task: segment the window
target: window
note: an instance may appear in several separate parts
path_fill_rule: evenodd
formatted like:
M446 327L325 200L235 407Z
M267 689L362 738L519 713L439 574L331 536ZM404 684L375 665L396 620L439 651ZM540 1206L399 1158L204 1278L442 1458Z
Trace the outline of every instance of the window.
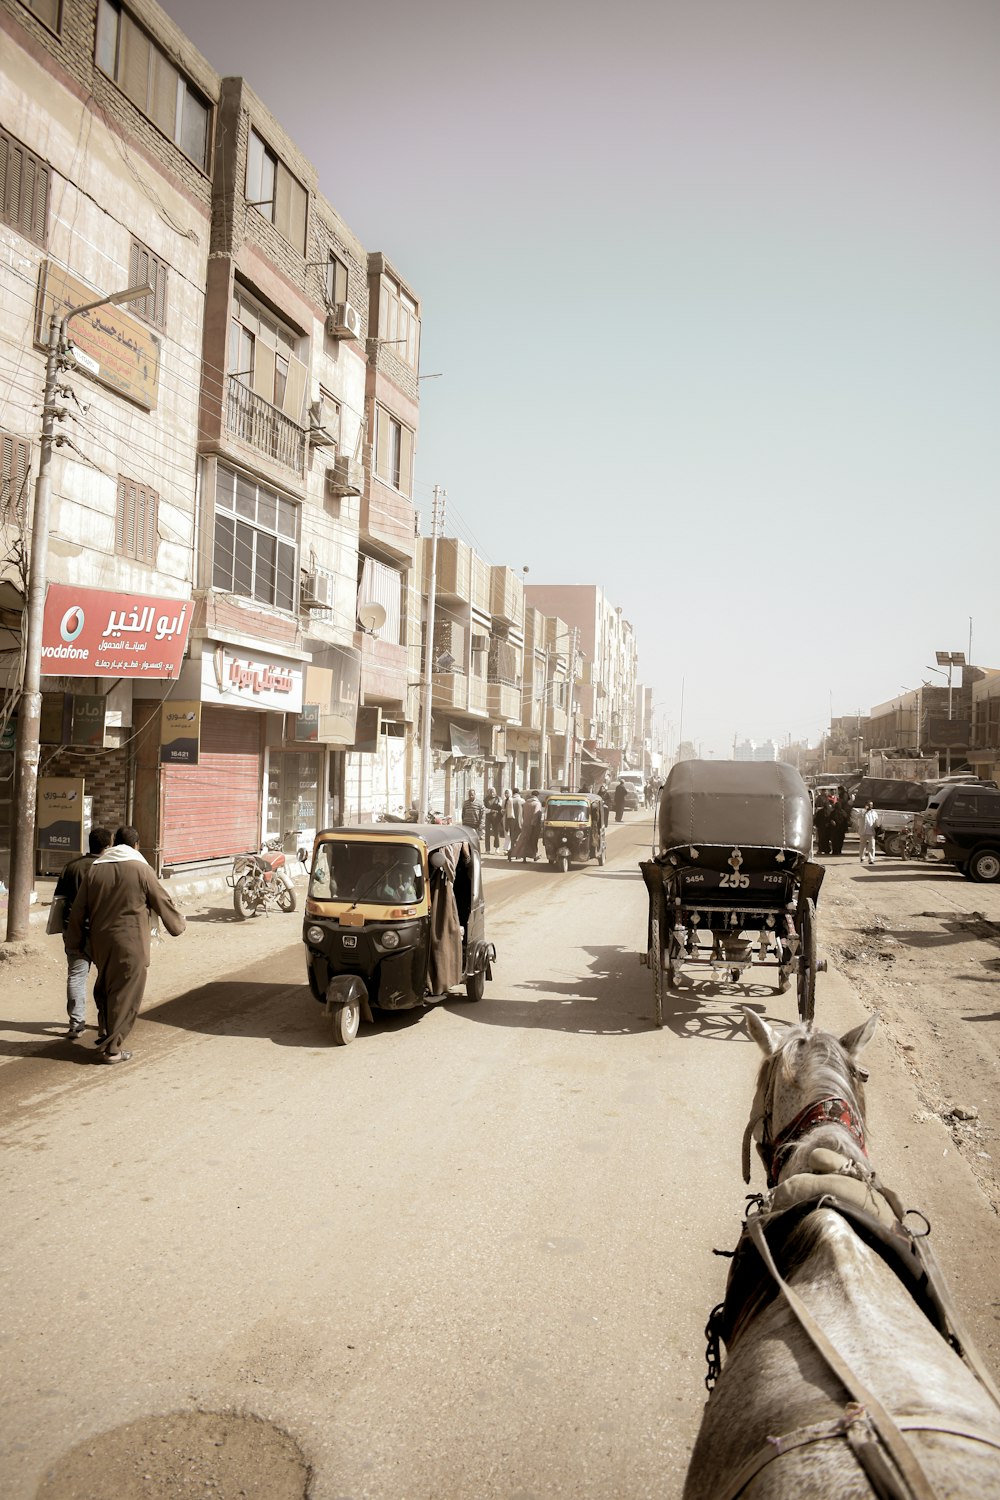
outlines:
M230 374L297 423L301 423L306 385L307 368L295 352L298 342L297 336L238 286L234 290L230 329Z
M98 67L113 80L132 102L202 170L207 170L210 104L115 0L99 0L96 57Z
M52 31L58 33L61 27L61 0L21 0L22 4L35 15Z
M396 281L383 273L380 279L379 300L379 341L391 345L397 358L414 370L418 368L419 350L419 322L416 303Z
M255 130L251 129L248 146L246 180L246 200L271 221L289 243L304 253L305 243L307 192L284 164L269 148Z
M137 286L147 283L153 288L151 296L130 303L130 309L148 322L161 329L166 329L166 302L167 266L140 242L133 240L131 247L128 286Z
M328 303L335 305L348 301L348 267L331 251L328 262L326 292Z
M297 506L276 492L220 465L217 471L213 587L286 610L295 609L298 572L297 549Z
M0 216L5 223L40 246L45 246L50 168L15 138L0 129Z
M407 496L411 494L413 432L391 416L384 408L376 406L376 446L375 471L378 478Z
M152 489L124 476L119 476L117 497L115 527L115 554L155 566L158 537L157 527L158 493Z
M31 445L27 439L0 432L0 523L15 520L24 526L27 518L31 461Z

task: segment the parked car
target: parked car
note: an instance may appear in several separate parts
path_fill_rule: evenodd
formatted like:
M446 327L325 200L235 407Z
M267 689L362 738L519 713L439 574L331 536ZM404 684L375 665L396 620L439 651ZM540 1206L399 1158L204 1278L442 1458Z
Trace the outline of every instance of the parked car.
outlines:
M1000 880L1000 790L989 786L949 783L933 791L922 819L922 835L926 844L926 858L931 861L948 862L956 866L972 881L993 883Z

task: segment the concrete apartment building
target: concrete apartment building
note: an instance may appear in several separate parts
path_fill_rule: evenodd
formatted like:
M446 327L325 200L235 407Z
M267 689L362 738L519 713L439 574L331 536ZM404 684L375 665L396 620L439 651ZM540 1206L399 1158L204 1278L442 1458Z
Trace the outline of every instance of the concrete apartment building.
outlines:
M196 547L200 357L211 219L211 126L220 80L157 6L140 3L127 12L114 3L34 3L0 0L0 439L3 449L3 654L5 735L0 752L0 867L4 880L9 857L12 725L21 679L24 562L37 473L49 318L137 284L150 283L151 294L129 306L104 306L74 318L68 329L76 357L58 373L47 567L50 603L66 588L110 621L140 620L126 606L144 599L171 637L189 633ZM83 778L94 821L118 825L130 810L134 744L143 724L142 695L148 684L118 655L92 676L71 675L76 647L64 613L62 642L43 637L42 775L72 783ZM65 862L42 844L41 868Z
M592 756L615 771L623 768L631 758L634 736L637 651L633 629L618 607L612 606L600 586L529 584L525 590L526 601L546 614L560 617L576 633L577 649L583 659L578 665L576 751L578 758L581 746Z
M148 279L153 291L139 303L74 319L79 365L64 375L67 390L52 467L51 583L100 590L107 609L176 601L183 659L166 675L117 672L89 678L42 675L47 774L83 778L95 821L135 821L151 859L168 873L255 847L263 837L359 817L406 795L414 677L418 674L420 604L414 562L413 460L417 428L419 300L384 256L368 253L319 190L315 170L243 79L219 77L152 0L0 1L3 189L0 333L6 582L3 596L9 713L15 707L24 580L16 562L31 512L43 391L47 316ZM165 755L162 726L182 710L194 726L194 754ZM8 840L12 755L0 752L0 836Z

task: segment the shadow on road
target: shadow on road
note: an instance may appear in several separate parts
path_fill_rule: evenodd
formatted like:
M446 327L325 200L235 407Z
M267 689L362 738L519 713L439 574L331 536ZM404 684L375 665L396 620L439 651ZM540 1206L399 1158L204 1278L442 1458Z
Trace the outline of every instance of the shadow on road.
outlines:
M567 980L545 979L524 982L504 992L495 981L482 1001L474 1005L448 1002L446 1007L457 1015L487 1025L552 1030L565 1033L628 1037L655 1031L653 988L650 972L637 963L635 950L608 945L582 949L589 958L588 971ZM748 1040L740 1005L746 1004L764 1012L764 998L774 995L770 987L704 981L686 984L665 996L664 1027L684 1039Z
M268 1039L280 1046L317 1048L332 1045L330 1023L323 1006L316 1002L306 984L235 982L227 979L198 987L143 1014L142 1021L208 1035L221 1035ZM384 1031L396 1031L415 1023L424 1012L425 1006L410 1011L377 1012L374 1026L362 1025L362 1036Z

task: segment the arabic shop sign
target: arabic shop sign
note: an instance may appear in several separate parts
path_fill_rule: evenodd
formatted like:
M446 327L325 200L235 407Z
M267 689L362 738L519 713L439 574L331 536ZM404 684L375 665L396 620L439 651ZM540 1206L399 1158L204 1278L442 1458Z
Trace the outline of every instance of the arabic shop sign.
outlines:
M42 639L42 673L48 675L129 678L177 678L180 669L193 613L192 602L153 596L116 593L62 584L50 584L46 595Z
M67 329L67 337L75 348L80 366L101 383L150 411L157 405L160 356L160 340L123 307L105 304L73 318ZM40 269L35 338L40 346L47 347L50 316L62 317L73 308L95 301L101 294L50 262L43 262Z
M303 671L302 664L260 653L250 655L220 644L211 653L204 651L202 658L202 701L296 714L301 710L303 699Z

